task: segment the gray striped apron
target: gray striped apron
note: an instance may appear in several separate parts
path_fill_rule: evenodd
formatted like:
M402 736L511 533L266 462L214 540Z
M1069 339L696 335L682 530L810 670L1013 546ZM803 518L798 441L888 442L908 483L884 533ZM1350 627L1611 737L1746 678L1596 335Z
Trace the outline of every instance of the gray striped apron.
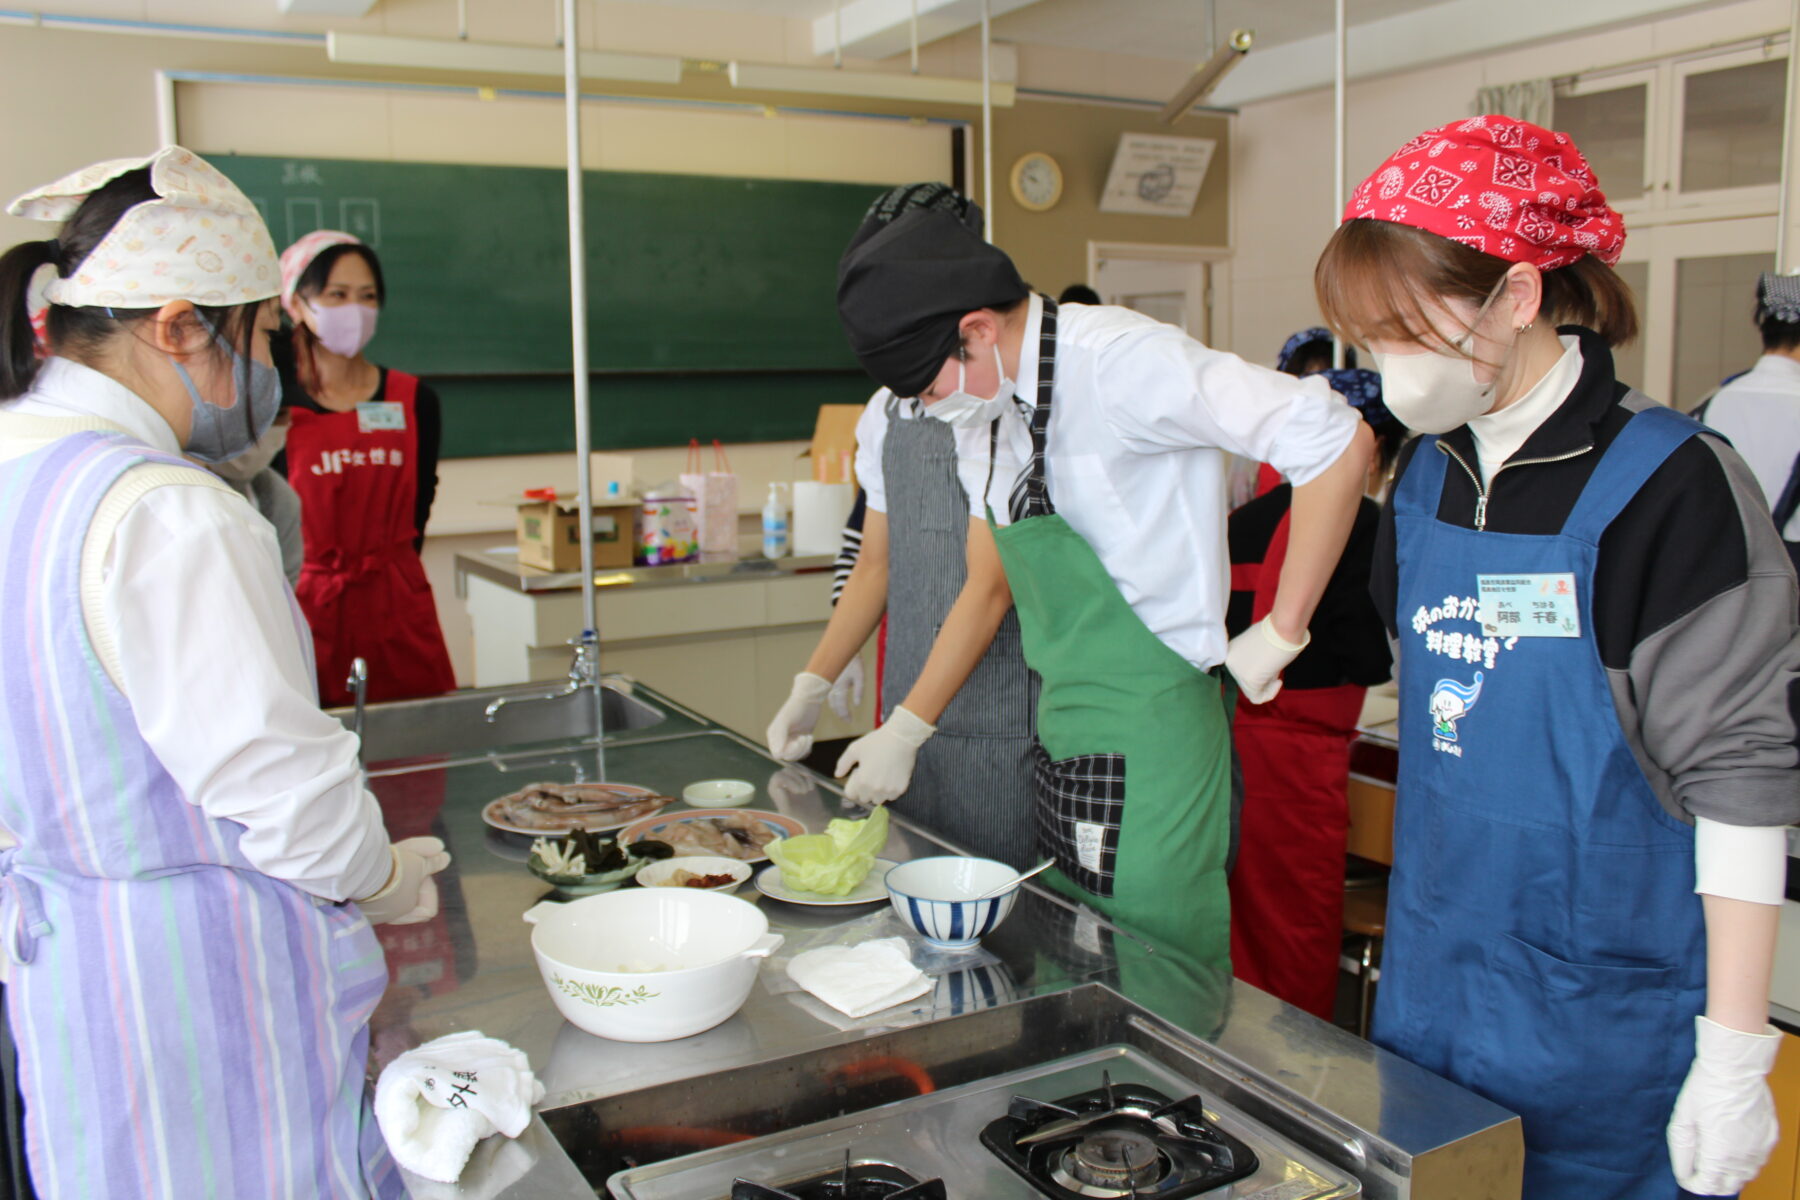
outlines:
M1034 742L1038 680L1024 662L1017 617L1009 611L984 657L938 720L938 733L921 748L908 790L895 802L900 813L965 850L1023 868L1034 861ZM946 424L921 415L902 420L898 400L890 399L882 463L888 506L889 563L888 634L882 693L882 711L891 712L903 702L922 670L936 635L965 582L969 500L958 478L954 430Z

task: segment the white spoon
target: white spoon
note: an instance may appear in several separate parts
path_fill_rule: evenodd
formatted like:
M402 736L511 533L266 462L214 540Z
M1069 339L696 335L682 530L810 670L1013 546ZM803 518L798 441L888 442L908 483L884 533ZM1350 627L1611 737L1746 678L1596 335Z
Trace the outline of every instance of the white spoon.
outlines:
M1017 876L1013 880L998 886L975 898L975 902L985 900L1016 886L1050 868L1054 863L1053 859L1044 861L1027 871Z

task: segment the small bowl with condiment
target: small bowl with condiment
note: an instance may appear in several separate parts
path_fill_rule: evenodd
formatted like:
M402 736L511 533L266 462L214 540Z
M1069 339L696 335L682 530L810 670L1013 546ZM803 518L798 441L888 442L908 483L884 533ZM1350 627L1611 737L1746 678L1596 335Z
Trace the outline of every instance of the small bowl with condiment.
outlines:
M752 866L739 860L718 856L689 855L668 858L643 865L636 873L637 884L646 888L681 888L729 895L735 892L753 873Z
M718 779L692 783L685 788L682 797L687 804L700 808L722 808L742 806L750 801L755 793L755 787L747 781L730 779Z

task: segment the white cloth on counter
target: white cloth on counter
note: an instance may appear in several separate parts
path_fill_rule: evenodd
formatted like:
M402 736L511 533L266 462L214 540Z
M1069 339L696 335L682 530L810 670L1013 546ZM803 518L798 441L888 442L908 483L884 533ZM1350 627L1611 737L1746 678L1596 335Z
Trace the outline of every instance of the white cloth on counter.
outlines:
M408 1171L437 1182L453 1183L461 1174L477 1143L496 1132L515 1139L529 1126L533 1107L544 1098L544 1089L531 1072L526 1054L501 1041L469 1031L436 1039L399 1056L383 1070L377 1082L374 1106L380 1129L397 1162Z
M918 997L931 990L933 982L913 965L904 939L883 938L851 946L822 946L798 955L788 963L788 975L799 987L851 1018L860 1018Z
M1054 391L1046 457L1049 494L1056 509L1091 546L1132 609L1167 646L1204 671L1224 662L1229 573L1225 500L1231 455L1269 463L1298 487L1325 472L1350 446L1361 419L1319 376L1299 380L1206 346L1176 328L1119 307L1071 305L1059 308ZM999 418L1000 449L989 497L998 526L1009 523L1008 498L1032 451L1027 420L1016 407ZM1027 413L1036 403L1042 302L1031 297L1018 365L1016 394ZM987 430L983 429L981 457L985 469Z
M82 555L82 614L103 666L130 704L142 734L191 804L245 828L239 848L256 868L332 902L373 893L386 883L391 863L380 809L363 785L355 736L318 708L316 686L273 529L249 504L206 475L194 475L197 484L152 487L129 502L106 537L100 527L117 497L130 497L133 475L174 468L137 467L109 492ZM176 434L153 408L109 377L63 358L46 360L30 393L0 406L0 461L33 452L53 438L88 429L118 429L151 448L178 455Z

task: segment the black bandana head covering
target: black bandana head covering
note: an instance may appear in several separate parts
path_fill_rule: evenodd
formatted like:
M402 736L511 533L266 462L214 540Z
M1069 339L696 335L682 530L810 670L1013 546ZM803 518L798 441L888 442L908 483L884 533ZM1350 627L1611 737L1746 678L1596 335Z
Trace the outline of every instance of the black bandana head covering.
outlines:
M1757 291L1757 324L1772 320L1784 323L1800 323L1800 274L1783 275L1765 271L1760 276Z
M958 326L963 315L980 309L1010 305L1029 296L1028 289L1008 256L981 238L981 209L943 184L921 184L891 189L873 204L840 260L837 295L839 316L853 352L875 381L902 397L915 397L929 386L959 346Z

